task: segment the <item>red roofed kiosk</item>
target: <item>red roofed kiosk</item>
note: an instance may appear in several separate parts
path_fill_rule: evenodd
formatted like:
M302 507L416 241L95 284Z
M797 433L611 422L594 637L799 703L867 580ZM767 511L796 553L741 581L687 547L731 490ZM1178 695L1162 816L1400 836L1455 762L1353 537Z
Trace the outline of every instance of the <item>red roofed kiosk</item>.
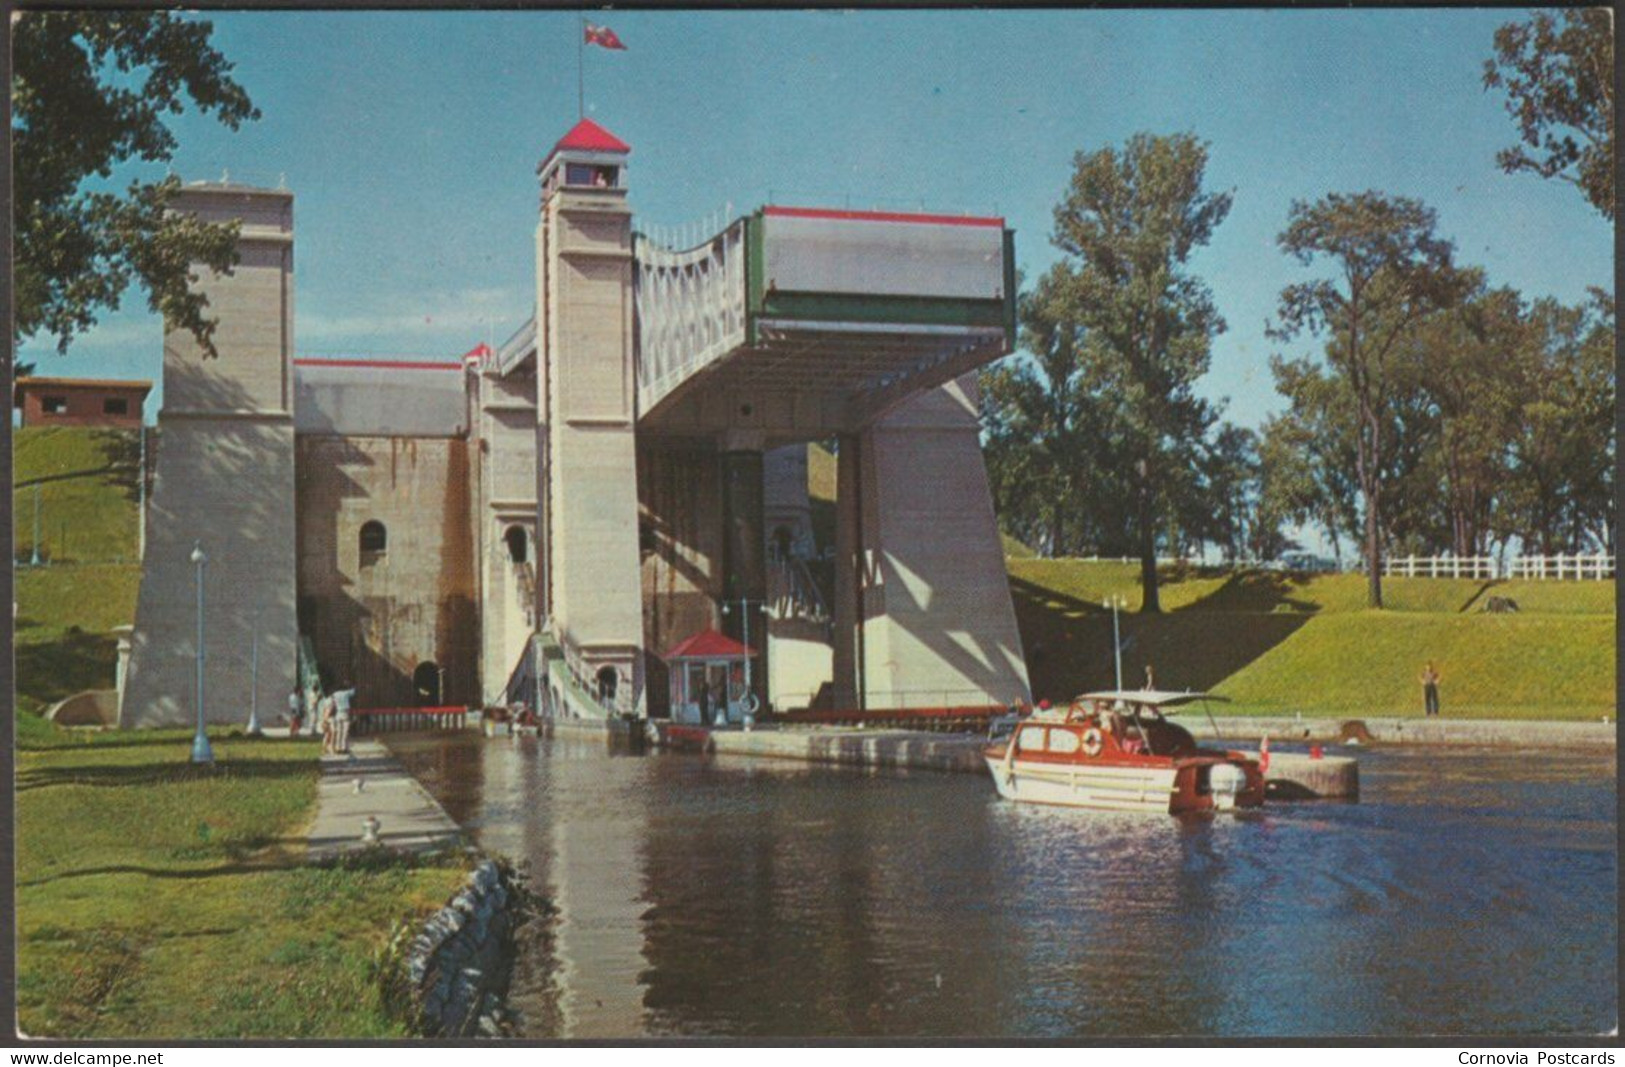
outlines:
M662 657L669 667L671 716L674 722L708 725L743 722L754 703L744 678L745 661L756 654L742 644L714 630L708 629L691 637L668 650Z

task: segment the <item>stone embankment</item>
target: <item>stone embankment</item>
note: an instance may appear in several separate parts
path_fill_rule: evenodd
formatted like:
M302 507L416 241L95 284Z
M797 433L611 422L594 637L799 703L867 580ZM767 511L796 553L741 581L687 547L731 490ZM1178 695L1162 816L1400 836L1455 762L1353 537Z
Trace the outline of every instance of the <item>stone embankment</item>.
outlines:
M1616 748L1618 725L1612 722L1380 717L1353 718L1218 717L1217 728L1204 715L1186 714L1178 721L1200 739L1255 742L1266 735L1273 741L1349 742L1476 746L1512 746L1526 748Z
M514 1025L505 1004L516 951L516 933L535 906L517 875L503 862L486 858L473 869L464 888L418 929L406 947L394 980L386 985L386 993L419 1034L446 1037L501 1037L510 1035Z

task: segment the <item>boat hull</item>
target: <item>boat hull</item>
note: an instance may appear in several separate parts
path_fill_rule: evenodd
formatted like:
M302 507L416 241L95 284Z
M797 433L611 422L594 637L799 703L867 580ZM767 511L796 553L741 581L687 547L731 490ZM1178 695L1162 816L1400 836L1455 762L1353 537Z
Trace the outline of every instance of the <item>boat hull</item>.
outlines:
M1051 805L1166 814L1170 812L1176 791L1177 770L1173 767L1143 767L1077 764L1062 766L1017 760L1008 764L1002 759L989 756L987 762L1000 796L1015 801Z
M1018 802L1105 810L1169 814L1252 809L1263 805L1264 779L1253 766L1221 758L1206 757L1155 765L1143 763L1070 762L1007 760L1003 754L989 749L984 757L1001 797ZM1236 766L1246 776L1246 787L1232 797L1198 788L1202 775L1221 765Z

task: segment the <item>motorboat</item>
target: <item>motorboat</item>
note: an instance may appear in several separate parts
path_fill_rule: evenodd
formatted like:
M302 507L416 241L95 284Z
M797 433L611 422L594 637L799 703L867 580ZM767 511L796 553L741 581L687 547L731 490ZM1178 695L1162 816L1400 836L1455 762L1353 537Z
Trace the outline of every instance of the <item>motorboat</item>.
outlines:
M1180 708L1203 701L1223 699L1204 693L1142 689L1095 692L1076 697L1067 708L1040 708L1021 718L1007 737L985 747L983 751L1000 796L1022 802L1114 810L1177 814L1257 808L1264 803L1265 779L1257 761L1240 752L1199 747L1190 732L1167 718Z

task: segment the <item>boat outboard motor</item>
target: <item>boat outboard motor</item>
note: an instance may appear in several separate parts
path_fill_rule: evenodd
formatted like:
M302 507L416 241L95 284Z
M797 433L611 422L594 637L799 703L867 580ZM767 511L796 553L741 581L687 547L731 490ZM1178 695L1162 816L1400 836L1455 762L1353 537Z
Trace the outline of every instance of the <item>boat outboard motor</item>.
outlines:
M1230 763L1218 763L1208 767L1208 785L1216 810L1231 810L1236 807L1237 796L1246 788L1246 775L1243 770Z

